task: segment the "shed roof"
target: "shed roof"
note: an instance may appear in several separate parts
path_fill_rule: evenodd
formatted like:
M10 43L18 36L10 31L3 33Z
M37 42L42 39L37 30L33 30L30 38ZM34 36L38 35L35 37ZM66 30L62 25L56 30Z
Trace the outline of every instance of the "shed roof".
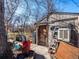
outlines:
M58 15L74 15L74 16L79 16L79 13L71 13L71 12L51 12L51 13L49 13L49 16L53 14L58 14ZM35 23L35 26L37 23L41 23L42 22L42 23L47 23L47 19L44 19L47 18L48 15L43 16L42 19L41 19ZM74 18L73 17L72 18L67 18L62 20L69 20L69 19L75 19L79 17L74 17ZM59 18L58 21L62 21ZM55 19L54 17L53 19ZM43 22L42 21L43 21Z
M79 15L79 13L71 12L51 12L52 15L53 13L56 14L64 14L75 15Z

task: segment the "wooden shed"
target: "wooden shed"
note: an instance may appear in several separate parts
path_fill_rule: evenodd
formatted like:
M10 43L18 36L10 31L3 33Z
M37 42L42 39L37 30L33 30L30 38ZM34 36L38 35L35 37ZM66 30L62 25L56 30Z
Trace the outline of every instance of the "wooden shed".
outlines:
M47 20L47 16L43 17L42 20L39 21L35 24L36 28L36 43L40 45L47 46L49 46L50 43L53 38L53 37L57 37L58 39L69 43L78 47L79 47L79 13L75 13L61 12L53 12L55 13L51 12L48 19Z

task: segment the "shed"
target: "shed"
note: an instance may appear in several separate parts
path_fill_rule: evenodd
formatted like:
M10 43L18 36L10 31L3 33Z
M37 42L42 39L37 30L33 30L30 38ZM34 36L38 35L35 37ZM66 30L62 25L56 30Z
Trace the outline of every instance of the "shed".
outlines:
M42 20L39 21L35 24L36 28L36 44L45 46L49 46L52 39L55 37L59 40L67 42L70 44L75 45L73 46L79 47L79 13L75 13L61 12L51 12L49 15L49 16L48 20L46 15L43 19L42 17Z

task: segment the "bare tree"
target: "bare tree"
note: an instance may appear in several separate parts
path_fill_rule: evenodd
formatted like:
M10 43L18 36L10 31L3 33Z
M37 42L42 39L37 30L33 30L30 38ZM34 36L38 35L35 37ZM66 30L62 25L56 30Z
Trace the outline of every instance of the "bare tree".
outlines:
M13 0L6 0L5 4L6 3L7 10L6 11L8 11L8 14L10 14L9 17L4 18L7 19L7 28L10 23L13 22L13 19L15 19L15 20L13 24L15 24L18 21L18 23L22 24L23 27L25 27L26 23L30 22L30 19L32 23L34 23L41 19L42 17L44 17L45 15L48 15L48 17L47 18L49 18L49 14L54 11L54 4L53 4L53 0L40 0L40 1L39 0L22 0L23 1L26 3L26 7L25 7L26 12L23 14L22 15L19 15L19 18L18 19L15 19L15 16L16 16L15 14L18 7L21 7L19 6L21 2L21 0L15 0L13 1ZM32 1L34 2L32 4L35 4L36 7L36 9L34 10L32 8L31 4L30 3ZM33 20L31 20L31 17L34 17L34 19ZM43 13L40 11L45 10ZM32 13L34 11L34 13ZM6 12L5 13L6 13ZM15 15L15 16L14 15ZM17 16L18 17L18 16ZM21 23L20 22L21 22ZM7 29L8 29L8 28Z
M19 5L19 0L4 0L5 14L4 12L5 16L4 14L5 18L6 29L8 30L8 26L11 24L12 20L13 17Z
M0 0L0 59L4 59L2 57L5 53L7 49L7 44L8 46L7 41L7 37L4 24L4 0Z

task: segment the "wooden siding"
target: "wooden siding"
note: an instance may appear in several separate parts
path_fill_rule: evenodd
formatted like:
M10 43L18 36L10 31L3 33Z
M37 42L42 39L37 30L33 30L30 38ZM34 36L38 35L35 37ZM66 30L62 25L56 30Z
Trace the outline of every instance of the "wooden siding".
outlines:
M60 42L60 44L56 54L56 58L59 59L79 59L79 48L72 46L64 42Z

